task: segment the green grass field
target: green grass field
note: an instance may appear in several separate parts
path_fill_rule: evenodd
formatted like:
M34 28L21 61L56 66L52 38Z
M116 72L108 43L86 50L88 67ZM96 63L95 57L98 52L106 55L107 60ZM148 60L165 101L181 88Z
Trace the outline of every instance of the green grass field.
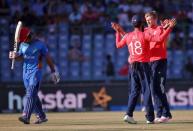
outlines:
M91 112L71 113L47 113L47 114L49 121L46 123L39 125L29 124L31 125L25 125L21 123L17 120L20 114L1 114L0 117L0 131L138 131L143 130L147 131L151 130L156 131L193 131L193 110L191 111L172 111L173 117L173 118L170 123L160 124L153 124L149 125L145 123L144 114L144 112L135 112L135 118L138 122L138 124L129 124L122 121L122 118L124 114L124 112ZM33 116L31 120L31 124L34 121L35 117Z

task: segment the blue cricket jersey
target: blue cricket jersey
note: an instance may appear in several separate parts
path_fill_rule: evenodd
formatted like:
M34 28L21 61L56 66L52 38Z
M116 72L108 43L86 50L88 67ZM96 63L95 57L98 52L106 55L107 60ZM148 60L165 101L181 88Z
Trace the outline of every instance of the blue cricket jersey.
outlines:
M20 45L19 51L18 52L21 57L22 55L24 59L23 66L23 77L25 80L25 77L35 77L40 80L41 78L41 70L38 66L38 63L42 61L42 59L48 52L48 50L45 44L42 42L38 40L35 40L30 43L30 44L22 42Z

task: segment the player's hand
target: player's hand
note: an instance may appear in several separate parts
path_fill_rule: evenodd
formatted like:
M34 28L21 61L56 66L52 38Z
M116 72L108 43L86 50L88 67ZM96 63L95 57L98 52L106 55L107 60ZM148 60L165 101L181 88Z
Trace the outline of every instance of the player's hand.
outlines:
M117 27L118 32L123 33L125 32L122 27L118 24L116 25Z
M118 32L118 24L114 22L111 22L111 25L113 29L117 32Z
M9 59L15 59L17 57L17 53L13 51L10 51L9 54Z
M126 33L120 25L116 23L112 22L111 24L113 29L117 32L119 32L121 35L125 35Z
M163 19L165 20L161 21L161 26L165 29L167 29L169 26L169 19Z
M169 19L169 24L170 28L173 28L176 24L176 19L171 19L170 21Z
M111 22L111 25L114 30L118 32L119 32L123 31L122 27L118 24L114 22Z
M52 73L51 74L51 78L54 83L55 84L59 83L60 79L60 76L58 72L54 72Z

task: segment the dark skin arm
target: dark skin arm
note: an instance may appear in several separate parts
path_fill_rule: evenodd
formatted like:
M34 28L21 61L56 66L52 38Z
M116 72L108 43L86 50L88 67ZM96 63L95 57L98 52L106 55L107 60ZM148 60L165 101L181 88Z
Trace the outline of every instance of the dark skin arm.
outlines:
M55 72L55 69L54 64L49 54L47 54L46 57L46 61L51 70L51 72Z
M23 56L18 56L14 59L17 61L23 61Z
M51 72L51 76L54 83L56 84L60 81L60 77L59 74L55 69L54 63L53 62L49 54L47 53L45 57L46 59L46 61L48 65L50 68Z
M111 25L114 30L119 33L120 33L121 36L124 36L126 33L122 27L118 24L114 22L112 22Z

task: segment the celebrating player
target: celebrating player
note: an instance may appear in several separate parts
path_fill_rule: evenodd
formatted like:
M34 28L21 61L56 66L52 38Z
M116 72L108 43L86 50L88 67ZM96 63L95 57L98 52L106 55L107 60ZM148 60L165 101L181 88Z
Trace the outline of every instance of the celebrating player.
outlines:
M168 120L172 118L172 117L167 99L167 97L165 91L166 78L167 70L167 46L166 48L167 37L161 42L150 42L150 51L151 55L150 60L150 64L152 72L153 77L152 78L152 92L156 108L157 108L157 117L155 120L155 122L161 122L159 123L168 122ZM161 26L160 27L157 23L158 17L156 12L154 11L152 11L145 14L145 18L148 26L145 30L145 32L150 34L159 35L163 32L164 32L164 29L167 28L167 22L165 25Z
M168 36L167 38L166 36L162 42L150 42L150 62L152 73L151 85L154 102L157 110L156 119L155 117L155 122L162 123L168 122L172 117L172 114L171 116L169 105L167 101L167 97L165 91L166 78L167 68L167 53L166 44ZM154 11L152 11L145 14L145 18L148 26L149 27L145 28L145 33L148 34L154 35L158 37L161 33L162 34L169 25L169 20L164 20L161 24L163 25L159 26L157 23L157 21L158 17L156 12ZM118 24L116 24L116 28L121 32L122 35L126 34L122 27ZM172 19L173 23L176 24L176 20L174 19Z
M140 94L141 90L142 90L144 98L144 104L146 108L146 116L147 122L148 124L153 123L154 123L154 109L153 109L151 93L150 88L150 77L151 69L148 62L150 61L150 47L149 43L150 41L161 42L165 39L164 38L168 36L175 23L174 21L170 21L169 27L168 27L166 31L159 36L151 35L153 34L143 33L143 22L141 17L137 15L136 15L132 17L132 21L131 21L134 27L134 31L130 33L122 34L123 29L119 28L118 28L117 24L113 23L112 22L112 27L116 32L116 48L120 48L126 45L128 46L129 52L130 55L128 60L130 64L129 66L130 84L131 87L129 96L127 113L124 118L124 121L134 124L137 123L133 118L133 112L135 108L137 101L138 97ZM121 38L122 35L122 40Z
M39 124L47 121L46 115L43 111L41 102L38 96L38 89L39 91L42 75L42 69L41 71L42 65L42 61L45 57L47 64L50 66L52 78L55 83L58 83L60 79L58 74L55 70L54 64L53 63L49 55L48 50L45 44L38 40L33 37L30 29L26 27L22 27L24 28L21 28L19 42L21 43L19 49L20 50L16 53L12 51L10 51L9 56L10 59L23 60L23 79L26 92L26 102L24 105L23 113L21 117L19 117L19 121L23 122L25 124L29 124L30 122L30 118L33 111L36 113L37 119L34 123Z

